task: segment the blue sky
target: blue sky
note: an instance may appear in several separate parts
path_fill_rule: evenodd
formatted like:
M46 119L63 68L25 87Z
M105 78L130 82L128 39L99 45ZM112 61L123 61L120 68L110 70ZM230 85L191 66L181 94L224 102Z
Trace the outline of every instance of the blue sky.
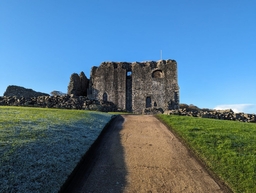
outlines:
M0 5L0 97L8 85L17 85L43 92L49 93L55 89L66 93L70 75L75 72L79 73L83 70L89 78L91 66L99 66L102 61L124 61L128 62L154 60L159 60L161 49L163 59L175 59L178 64L178 80L180 88L180 103L193 104L203 108L230 108L251 113L256 113L256 91L255 83L256 61L256 0L193 0L163 0L159 1L153 0L73 0L45 0L41 1L27 0L1 0Z

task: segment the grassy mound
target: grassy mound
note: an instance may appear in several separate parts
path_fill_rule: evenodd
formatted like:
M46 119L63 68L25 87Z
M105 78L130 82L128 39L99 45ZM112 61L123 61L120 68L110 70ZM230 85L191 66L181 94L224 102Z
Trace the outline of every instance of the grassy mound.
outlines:
M185 140L188 145L196 152L208 166L213 171L230 186L234 192L252 193L256 191L256 124L244 123L232 121L227 121L211 119L206 119L182 116L159 115L158 117L168 125L169 125L172 130Z
M0 107L0 192L58 192L61 186L66 180L82 157L101 132L104 127L111 119L111 115L104 113L91 112L72 110L51 109L15 107Z

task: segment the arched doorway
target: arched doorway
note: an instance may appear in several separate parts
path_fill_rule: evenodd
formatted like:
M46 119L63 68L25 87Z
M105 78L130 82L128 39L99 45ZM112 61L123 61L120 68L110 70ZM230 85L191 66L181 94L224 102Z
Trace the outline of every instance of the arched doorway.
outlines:
M148 108L152 107L152 103L151 105L152 101L151 103L151 97L146 97L146 108Z
M103 95L103 100L104 102L108 101L108 97L106 91Z

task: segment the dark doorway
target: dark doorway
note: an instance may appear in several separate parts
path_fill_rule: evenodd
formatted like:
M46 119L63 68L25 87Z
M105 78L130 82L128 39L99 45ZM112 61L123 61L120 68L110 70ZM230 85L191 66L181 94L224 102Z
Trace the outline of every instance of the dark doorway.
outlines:
M103 100L104 102L108 101L108 98L107 93L104 93L103 96Z
M179 103L179 96L177 90L174 95L174 101L177 103Z
M151 101L151 97L146 97L146 108L148 108L152 107Z

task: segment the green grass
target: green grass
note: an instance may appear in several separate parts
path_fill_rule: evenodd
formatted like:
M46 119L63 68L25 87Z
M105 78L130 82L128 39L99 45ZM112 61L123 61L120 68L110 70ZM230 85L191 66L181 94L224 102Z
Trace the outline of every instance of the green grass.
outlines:
M223 180L224 180L233 191L237 193L252 193L256 192L256 124L231 121L227 121L211 119L206 119L182 116L158 115L158 118L165 122L175 133L183 139L206 164L209 168Z
M105 113L93 112L74 110L49 109L37 108L13 107L0 107L0 192L57 192L85 153L98 136L106 124L111 119L112 115Z

